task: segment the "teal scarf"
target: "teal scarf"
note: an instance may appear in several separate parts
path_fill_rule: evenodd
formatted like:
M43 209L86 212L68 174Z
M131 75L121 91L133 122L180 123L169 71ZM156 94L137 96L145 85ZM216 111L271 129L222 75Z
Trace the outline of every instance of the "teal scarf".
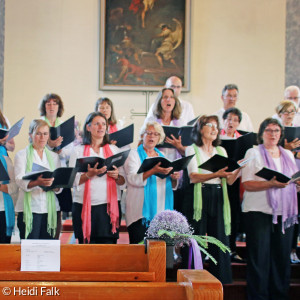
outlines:
M57 217L55 201L55 196L53 191L46 192L47 204L48 217L47 224L47 232L54 237L56 232L57 221ZM23 219L25 223L25 237L26 239L32 230L32 222L33 220L31 208L31 198L32 200L31 192L25 192L24 199L24 214ZM32 171L33 160L34 154L34 149L31 143L27 149L26 168L25 172L27 173ZM51 171L55 168L53 159L51 155L51 151L46 148L44 150L46 155Z
M231 231L231 220L230 207L228 194L227 189L227 185L226 178L222 178L221 180L222 184L223 198L223 215L224 219L225 233L226 235L230 235ZM194 214L193 218L197 221L201 220L202 214L202 183L198 183L194 184ZM200 152L198 148L194 143L193 146L196 156L197 164L198 166L202 164ZM221 147L216 147L217 153L220 155L225 156L225 154L222 149ZM201 173L201 169L199 167L197 172Z
M15 220L15 216L13 200L9 194L2 192L4 201L5 214L6 224L6 236L11 236L14 228ZM0 148L0 159L3 165L7 172L7 164L5 159L4 156L8 156L7 151L5 147L1 145ZM6 181L5 181L1 183L3 184L7 184L10 182ZM0 123L0 128L2 128L2 126Z
M153 175L147 178L147 183L144 187L144 192L143 215L143 223L148 227L150 221L152 220L157 213L157 186L156 177L157 176ZM165 210L173 210L173 194L171 178L169 176L166 178L165 197ZM148 157L144 149L142 143L137 149L141 163ZM160 156L164 156L157 148L153 148Z

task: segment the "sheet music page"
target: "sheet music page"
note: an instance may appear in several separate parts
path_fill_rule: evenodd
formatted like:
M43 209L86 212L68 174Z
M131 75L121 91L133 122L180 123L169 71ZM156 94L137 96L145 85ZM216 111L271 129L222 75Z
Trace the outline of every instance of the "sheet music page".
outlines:
M60 271L60 240L38 240L29 239L25 240L21 240L21 271Z

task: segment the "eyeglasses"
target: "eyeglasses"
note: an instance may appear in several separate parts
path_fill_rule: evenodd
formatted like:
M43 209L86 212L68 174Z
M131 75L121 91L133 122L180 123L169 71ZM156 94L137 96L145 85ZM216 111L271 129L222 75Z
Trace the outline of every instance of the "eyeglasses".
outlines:
M216 124L210 123L206 123L205 126L209 126L207 127L218 129L218 126Z
M281 114L285 115L293 115L297 112L295 111L286 111Z
M156 132L146 131L145 133L149 136L153 136L157 137L160 136L160 133Z
M265 129L265 132L269 134L275 133L273 134L278 134L282 131L279 129L274 129L276 130L269 129Z
M285 98L292 101L293 100L298 100L300 97L289 97Z
M178 88L176 89L182 88L182 86L178 85L179 86L171 85L172 90L173 89Z
M225 96L224 97L224 98L229 99L237 99L238 97L238 95L227 95Z

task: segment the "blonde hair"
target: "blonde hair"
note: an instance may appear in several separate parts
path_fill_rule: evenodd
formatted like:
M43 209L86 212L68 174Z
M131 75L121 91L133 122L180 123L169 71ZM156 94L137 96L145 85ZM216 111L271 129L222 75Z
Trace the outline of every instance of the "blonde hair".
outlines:
M44 120L40 119L33 119L35 120L31 121L29 128L29 142L32 143L32 139L30 135L32 135L40 128L45 126L48 127L48 128L50 132L50 128L48 124Z
M284 100L280 102L280 103L276 108L276 112L279 116L282 113L286 112L288 108L292 106L295 110L296 113L297 109L296 104L292 101L288 100Z
M149 127L153 126L156 132L158 132L160 134L160 138L158 144L160 144L164 141L165 137L165 135L164 131L162 127L158 122L154 121L150 121L145 124L144 125L141 129L140 132L140 134L142 140L143 136Z

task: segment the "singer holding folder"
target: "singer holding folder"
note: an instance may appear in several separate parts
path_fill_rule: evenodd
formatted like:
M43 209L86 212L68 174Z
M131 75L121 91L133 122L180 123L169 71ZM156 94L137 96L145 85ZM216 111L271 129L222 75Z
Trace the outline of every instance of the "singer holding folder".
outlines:
M292 152L279 146L283 136L283 128L277 119L268 118L261 123L258 134L258 148L249 149L246 154L245 158L254 157L242 170L242 180L245 190L242 208L244 215L246 233L247 253L247 287L248 299L288 299L290 275L290 257L294 224L296 223L298 214L297 199L297 186L293 183L282 183L277 181L275 177L268 181L255 175L263 166L280 172L287 176L291 176L298 170Z
M11 161L4 158L9 156L8 155L7 151L13 151L15 147L14 140L12 139L7 142L8 134L6 137L0 140L0 157L1 161L9 176L11 180L10 182L3 182L0 185L0 243L10 243L11 237L15 222L14 205L11 195L14 184L14 177L13 173L12 164L6 162ZM7 119L5 118L0 109L0 128L7 129L10 127Z
M157 149L156 145L164 140L164 132L160 124L156 122L149 122L142 128L141 133L142 142L136 151L132 149L124 166L127 180L127 193L125 202L126 208L126 222L128 229L130 243L135 244L143 241L149 223L157 213L167 209L173 210L173 192L172 187L176 186L179 176L179 172L175 172L164 179L154 175L157 173L168 174L173 168L162 168L159 163L149 170L145 172L137 174L142 163L146 158L151 157L164 156L164 154Z
M230 207L227 190L227 184L232 184L236 179L239 172L238 169L233 172L226 172L227 167L221 169L213 173L197 167L216 154L228 157L226 151L223 147L217 146L220 144L219 133L219 124L218 117L214 115L208 116L204 115L198 120L193 129L192 134L193 145L187 147L186 151L186 155L195 155L188 166L188 172L191 184L187 188L183 205L183 212L194 229L196 234L203 235L207 234L218 239L229 247L229 237L231 230L231 224ZM217 246L211 245L208 250L213 257L218 261L217 265L210 261L209 271L223 283L231 283L232 279L230 256L228 252L224 253Z
M16 154L14 164L15 178L16 182L19 187L19 193L15 211L18 212L17 224L20 232L20 239L53 239L56 233L58 213L60 209L56 194L60 193L62 189L57 189L46 192L40 186L48 187L52 185L54 178L43 178L41 174L36 180L26 180L22 179L26 174L31 172L34 163L51 170L56 169L61 166L58 155L46 147L49 137L49 126L45 121L38 119L32 121L29 128L29 139L30 143L28 147L20 151Z
M114 165L114 170L108 171L106 166L98 169L98 162L92 167L88 165L88 171L84 173L77 173L74 183L72 217L75 236L80 243L116 244L119 234L119 227L121 219L120 200L121 195L120 188L125 182L123 168L116 168ZM108 124L107 120L103 114L99 112L93 112L88 115L83 128L83 145L79 145L74 148L71 154L69 165L71 167L75 167L77 158L92 156L107 158L119 152L119 148L109 143L108 132Z

